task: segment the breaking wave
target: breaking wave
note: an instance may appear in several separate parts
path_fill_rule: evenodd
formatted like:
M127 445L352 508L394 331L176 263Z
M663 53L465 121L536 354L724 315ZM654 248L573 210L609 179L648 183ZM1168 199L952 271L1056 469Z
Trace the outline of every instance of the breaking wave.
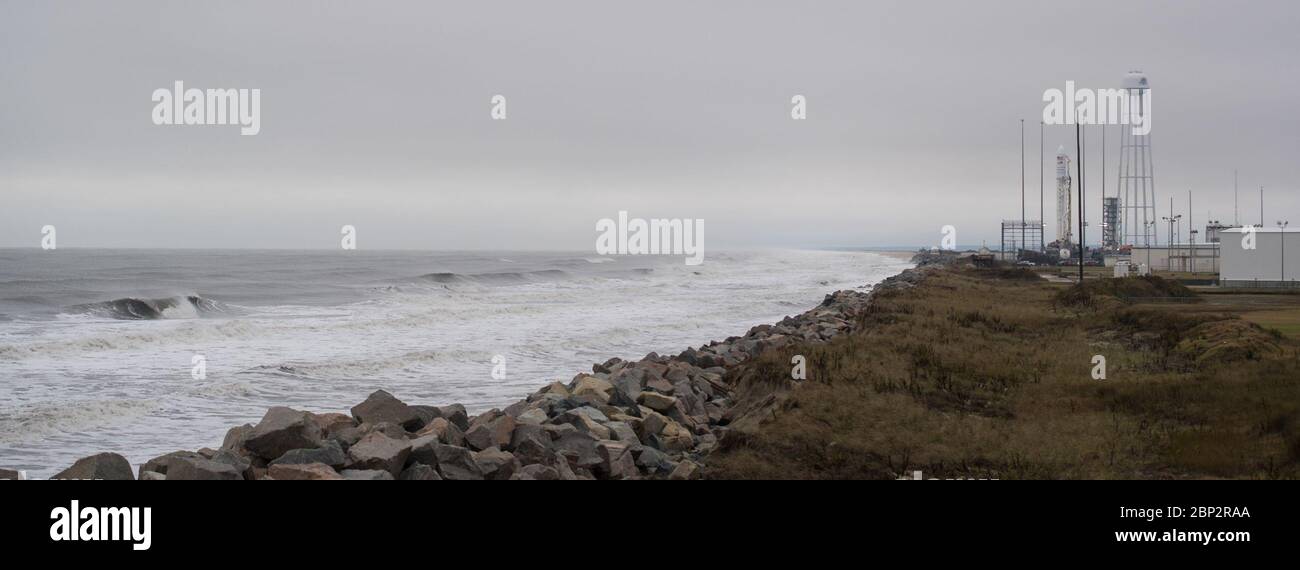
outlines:
M525 272L504 272L473 274L468 275L455 273L432 273L419 276L421 280L444 284L468 283L493 285L498 284L512 284L539 281L555 281L569 278L570 274L562 270L553 269Z
M229 307L217 301L196 295L183 295L174 297L154 299L123 298L103 302L75 305L68 309L73 313L90 315L99 317L126 320L142 320L196 318L216 314L225 314L231 312Z
M486 351L462 350L422 350L403 353L387 357L355 360L344 360L318 364L286 363L256 366L241 373L264 373L310 379L349 378L365 378L396 370L419 371L428 365L455 362L479 361L489 363L493 355Z
M227 341L233 339L249 339L260 332L260 327L243 320L217 321L216 326L200 326L196 323L186 323L185 327L177 329L109 334L81 338L22 344L0 344L0 361L54 356L67 354L80 355L95 351L130 350L145 348L171 343Z
M30 404L7 409L0 416L0 443L6 444L36 440L51 436L90 429L101 428L106 424L116 423L139 417L157 408L159 404L152 400L108 399L104 400L84 400L55 404Z

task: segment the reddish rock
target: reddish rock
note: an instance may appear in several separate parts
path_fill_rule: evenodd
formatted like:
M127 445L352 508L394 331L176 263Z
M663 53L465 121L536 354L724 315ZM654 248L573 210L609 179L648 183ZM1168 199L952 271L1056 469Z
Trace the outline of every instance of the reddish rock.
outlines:
M322 463L315 463L293 464L272 464L267 473L273 480L343 480L342 476L331 467Z

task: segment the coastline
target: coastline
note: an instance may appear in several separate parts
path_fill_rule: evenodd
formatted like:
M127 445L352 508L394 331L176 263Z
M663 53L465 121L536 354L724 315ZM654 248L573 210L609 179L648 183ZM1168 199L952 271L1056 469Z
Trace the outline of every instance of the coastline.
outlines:
M553 382L512 405L470 416L462 405L409 405L381 388L349 413L314 413L283 407L270 408L260 422L230 428L220 448L170 452L139 465L139 479L566 479L699 478L702 458L717 446L735 412L729 388L723 380L728 371L760 355L794 343L824 343L851 330L875 291L906 281L912 267L877 284L870 292L843 290L827 294L819 306L776 323L753 326L746 333L666 356L651 353L634 363L616 358L592 366L591 372L579 374L566 384ZM51 478L135 479L135 470L124 457L110 452L85 457ZM898 260L911 260L912 253L864 251Z

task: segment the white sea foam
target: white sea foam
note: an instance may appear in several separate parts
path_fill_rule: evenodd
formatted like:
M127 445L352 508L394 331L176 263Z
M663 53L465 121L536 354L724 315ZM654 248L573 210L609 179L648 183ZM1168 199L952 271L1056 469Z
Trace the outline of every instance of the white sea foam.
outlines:
M380 387L411 403L442 404L461 402L474 411L506 405L551 380L566 380L611 357L638 358L649 352L672 353L746 331L751 326L810 309L832 290L858 287L901 271L908 264L885 256L851 252L777 251L748 253L711 252L705 265L689 268L674 260L620 259L516 253L476 257L469 254L390 254L344 262L334 255L141 253L114 266L95 267L99 257L76 260L61 278L68 292L52 299L46 318L27 312L40 291L61 291L7 266L0 269L0 299L23 299L23 306L0 306L0 312L18 318L0 322L0 461L0 467L26 469L35 476L47 476L90 453L115 450L137 463L171 450L218 446L227 428L258 419L268 406L285 405L316 411L344 411ZM135 268L150 263L165 268L154 272L190 296L239 310L219 311L184 302L161 310L163 318L128 320L98 314L57 317L77 305L117 299L175 299L178 293L132 285ZM206 358L206 379L191 378L192 357L200 353ZM495 355L505 357L507 377L496 380L491 374ZM23 290L4 291L4 283L22 283Z

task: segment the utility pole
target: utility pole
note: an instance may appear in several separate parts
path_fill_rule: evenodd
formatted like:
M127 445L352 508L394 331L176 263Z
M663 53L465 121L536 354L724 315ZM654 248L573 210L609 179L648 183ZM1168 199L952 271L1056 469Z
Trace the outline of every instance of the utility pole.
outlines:
M1198 232L1194 227L1193 218L1192 192L1190 189L1188 195L1189 208L1188 212L1189 224L1188 240L1189 248L1189 259L1188 263L1190 271L1194 276L1196 272L1196 259L1197 257L1195 245L1195 237Z
M1078 158L1078 171L1079 183L1078 196L1079 212L1078 216L1079 220L1079 282L1081 286L1084 279L1084 252L1086 245L1083 208L1084 202L1084 156L1082 150L1082 133L1081 126L1076 119L1076 154Z
M1144 221L1144 235L1155 235L1157 230L1155 227L1156 220ZM1151 250L1154 244L1147 244L1145 248L1147 252L1147 268L1148 274L1151 270Z
M1183 237L1181 229L1181 219L1182 215L1175 216L1176 220L1176 230L1174 234L1174 244L1177 244L1179 238ZM1171 212L1172 210L1172 199L1171 197Z
M1026 249L1026 222L1025 177L1025 159L1024 136L1024 120L1020 119L1020 160L1021 174L1022 206L1021 241L1019 247L1020 251ZM1017 253L1017 259L1021 258L1019 250Z
M1182 216L1180 215L1173 215L1173 197L1171 197L1170 215L1161 218L1169 224L1167 249L1167 271L1172 271L1172 258L1173 254L1172 249L1175 239L1175 228Z
M1278 221L1278 226L1281 230L1280 236L1281 242L1281 276L1282 285L1285 286L1285 252L1286 228L1289 224L1289 221L1282 221Z

